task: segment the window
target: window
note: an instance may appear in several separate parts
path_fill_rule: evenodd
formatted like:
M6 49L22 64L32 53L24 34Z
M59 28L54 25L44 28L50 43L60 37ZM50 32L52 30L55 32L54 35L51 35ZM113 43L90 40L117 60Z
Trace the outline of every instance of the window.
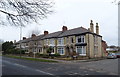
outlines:
M43 41L39 41L39 45L42 45L43 43Z
M48 45L49 40L47 38L46 41L46 45Z
M46 41L45 39L44 42L45 46L47 42Z
M76 48L76 52L80 54L78 55L86 55L86 53L85 46L77 46Z
M44 39L44 44L47 45L48 45L48 39L46 39L45 41Z
M58 43L59 45L63 45L64 43L64 39L62 38L58 38Z
M74 40L72 36L71 39L71 43L74 43Z
M64 48L62 47L58 47L58 53L61 55L65 54L64 53Z
M98 44L98 37L96 36L94 36L94 43L97 44Z
M94 46L94 55L97 55L98 53L98 46Z
M28 46L28 43L26 43L26 46Z
M76 38L76 42L79 43L84 43L85 41L84 36L79 36Z
M50 44L54 45L54 39L50 39Z

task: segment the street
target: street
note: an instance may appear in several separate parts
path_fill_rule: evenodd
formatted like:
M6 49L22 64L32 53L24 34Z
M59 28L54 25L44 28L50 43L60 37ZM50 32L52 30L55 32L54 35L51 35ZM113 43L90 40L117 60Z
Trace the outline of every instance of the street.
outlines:
M15 59L6 57L2 57L2 75L118 75L118 59L108 59L97 61L88 62L84 62L68 63L53 63L43 62L27 61L29 60Z

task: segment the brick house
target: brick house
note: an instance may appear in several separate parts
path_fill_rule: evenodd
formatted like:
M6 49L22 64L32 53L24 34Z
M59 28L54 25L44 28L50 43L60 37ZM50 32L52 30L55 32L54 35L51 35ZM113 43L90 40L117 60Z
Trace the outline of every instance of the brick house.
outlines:
M97 22L95 28L96 28L96 32L94 32L94 25L92 19L90 23L90 28L87 29L83 27L73 28L75 29L70 29L68 30L67 26L63 26L61 31L54 32L52 33L47 32L49 31L44 31L44 34L37 36L33 34L29 40L29 43L26 39L26 42L28 42L28 51L30 52L34 52L42 54L45 54L47 52L47 48L50 47L52 47L52 51L55 55L55 53L59 53L61 55L70 56L71 54L71 53L75 52L77 55L91 58L98 57L103 57L104 55L102 39L102 37L103 36L99 35L99 27ZM16 46L20 44L17 41ZM22 39L21 41L23 41Z

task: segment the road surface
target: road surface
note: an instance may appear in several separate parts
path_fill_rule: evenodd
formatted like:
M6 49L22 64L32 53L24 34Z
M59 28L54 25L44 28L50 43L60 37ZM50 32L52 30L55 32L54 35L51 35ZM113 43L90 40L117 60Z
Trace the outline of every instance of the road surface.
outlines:
M18 59L10 58L6 57L2 57L2 75L117 75L118 73L118 71L117 67L118 69L117 63L116 65L118 59L110 59L98 61L86 62L70 63L56 63L40 62L33 61ZM113 64L112 66L110 65Z

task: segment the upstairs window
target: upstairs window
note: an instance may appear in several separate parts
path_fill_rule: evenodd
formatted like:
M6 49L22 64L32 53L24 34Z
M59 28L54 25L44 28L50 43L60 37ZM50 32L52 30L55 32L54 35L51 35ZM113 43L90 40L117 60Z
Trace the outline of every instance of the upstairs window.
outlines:
M54 45L54 39L50 39L50 44L53 45Z
M74 39L75 38L71 37L71 43L74 43Z
M96 36L94 36L94 43L97 44L98 44L98 37Z
M42 45L41 41L38 41L38 45Z
M76 41L78 43L85 43L85 36L81 35L83 36L77 36Z
M26 43L26 46L28 46L28 43Z
M49 42L47 38L45 41L44 39L44 44L47 45L48 45L48 41Z
M64 43L64 39L62 38L58 38L58 43L59 45L63 45Z

